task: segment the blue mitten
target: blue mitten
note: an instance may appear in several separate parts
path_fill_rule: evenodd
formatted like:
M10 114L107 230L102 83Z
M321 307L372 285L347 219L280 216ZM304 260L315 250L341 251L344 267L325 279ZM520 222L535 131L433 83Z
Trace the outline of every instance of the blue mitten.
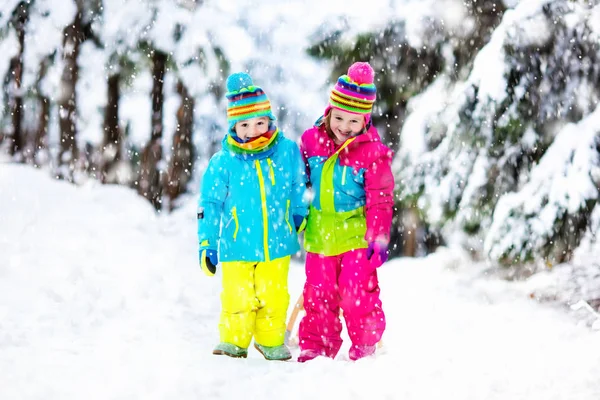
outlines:
M367 259L374 263L378 267L382 265L388 259L389 255L388 246L386 243L375 241L368 243L367 254Z
M199 251L199 262L204 272L207 276L213 276L216 272L216 267L218 263L218 258L217 251L212 249L202 249L202 247Z
M305 229L306 225L306 218L300 215L293 215L293 219L296 231L296 232L300 233L301 232Z

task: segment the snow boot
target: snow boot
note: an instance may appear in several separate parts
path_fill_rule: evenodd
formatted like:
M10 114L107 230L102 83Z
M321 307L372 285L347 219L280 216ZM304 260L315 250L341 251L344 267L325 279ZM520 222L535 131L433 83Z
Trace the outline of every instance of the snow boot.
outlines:
M267 347L269 346L263 346L255 342L254 343L255 348L263 355L265 359L269 360L286 361L292 358L291 354L288 348L284 344L279 346Z
M376 345L355 345L353 344L350 348L349 352L349 356L350 360L356 361L356 360L373 355L376 350Z
M221 342L214 348L213 353L215 355L226 355L230 357L237 358L247 358L247 349L236 346L236 345L224 342Z

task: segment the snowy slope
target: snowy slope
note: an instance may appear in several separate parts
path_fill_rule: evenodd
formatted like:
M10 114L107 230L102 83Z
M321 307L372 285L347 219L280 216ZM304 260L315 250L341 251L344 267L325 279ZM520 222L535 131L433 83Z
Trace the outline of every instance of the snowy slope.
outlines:
M467 264L447 249L423 259L393 261L381 268L382 293L389 324L384 340L384 351L376 357L353 363L346 360L347 343L337 360L318 359L307 364L266 362L253 350L245 361L213 356L210 352L218 339L219 279L205 277L197 266L194 209L193 202L171 216L156 217L150 206L128 189L94 184L78 188L49 178L47 173L19 165L0 164L0 399L40 399L267 399L271 398L308 399L334 398L353 399L560 399L597 400L600 395L600 335L561 312L533 302L505 282L482 278L479 267ZM303 283L302 265L293 264L290 276L291 296L295 301Z

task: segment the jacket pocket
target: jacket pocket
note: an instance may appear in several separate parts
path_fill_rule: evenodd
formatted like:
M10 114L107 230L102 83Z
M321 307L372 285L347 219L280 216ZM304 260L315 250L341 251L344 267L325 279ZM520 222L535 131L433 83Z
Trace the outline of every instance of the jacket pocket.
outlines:
M239 224L236 207L234 206L231 210L231 217L225 226L225 228L228 228L232 221L236 224L235 225L233 236L233 240L235 241L239 230Z

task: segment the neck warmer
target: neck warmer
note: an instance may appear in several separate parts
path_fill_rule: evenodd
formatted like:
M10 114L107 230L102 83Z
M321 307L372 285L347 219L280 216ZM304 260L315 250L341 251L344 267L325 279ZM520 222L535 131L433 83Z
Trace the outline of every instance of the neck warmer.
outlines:
M229 148L234 152L240 154L248 154L248 155L261 153L270 149L276 142L279 132L278 128L273 126L270 130L260 136L243 141L238 137L231 133L227 135L226 142Z

